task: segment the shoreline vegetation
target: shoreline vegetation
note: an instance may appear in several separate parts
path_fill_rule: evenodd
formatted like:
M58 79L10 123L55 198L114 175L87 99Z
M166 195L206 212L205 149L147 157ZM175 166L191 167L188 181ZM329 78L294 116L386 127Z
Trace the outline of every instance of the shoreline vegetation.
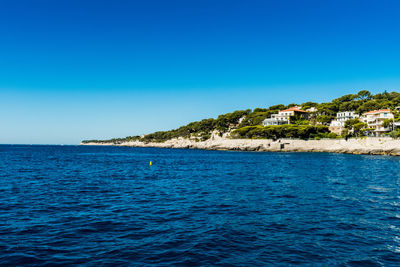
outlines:
M362 154L375 154L400 155L400 128L395 127L400 119L400 92L385 92L373 95L369 91L363 90L356 94L346 95L327 103L306 102L301 104L275 105L268 108L261 108L241 110L221 115L214 119L206 119L192 123L170 131L161 131L139 136L131 136L106 140L83 140L81 145L107 145L145 147L185 148L221 150L303 152L328 152ZM382 123L377 126L386 131L377 133L365 118L364 122L358 118L351 118L344 122L340 132L332 132L330 126L339 112L345 112L350 110L362 118L362 115L378 109L388 109L393 119L380 121L376 120L375 124ZM308 110L301 112L307 115L292 113L283 124L273 125L265 125L265 121L271 120L276 115L280 116L286 111L299 110L297 109Z

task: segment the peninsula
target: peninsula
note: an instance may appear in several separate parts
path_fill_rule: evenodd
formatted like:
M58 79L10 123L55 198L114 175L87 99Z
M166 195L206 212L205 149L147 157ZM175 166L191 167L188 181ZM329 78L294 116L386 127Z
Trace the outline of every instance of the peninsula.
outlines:
M377 154L400 155L400 92L385 92L373 95L368 91L364 90L354 94L346 95L327 103L308 102L300 104L276 105L265 108L260 108L236 111L218 116L216 119L206 119L192 123L170 131L161 131L140 136L131 136L106 140L83 140L81 145L107 145L145 147L185 148L223 150L301 152L328 152L362 154Z

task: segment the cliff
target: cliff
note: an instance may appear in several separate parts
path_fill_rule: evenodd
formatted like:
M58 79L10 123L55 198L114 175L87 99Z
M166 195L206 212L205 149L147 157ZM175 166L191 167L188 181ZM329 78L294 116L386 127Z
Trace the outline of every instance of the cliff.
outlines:
M225 137L221 137L213 134L211 138L205 141L194 141L183 138L172 139L164 142L151 142L145 143L140 141L124 142L117 144L104 142L102 143L86 143L82 145L113 145L120 146L143 147L178 148L200 149L213 150L230 150L247 151L286 152L324 152L339 153L362 154L387 155L400 156L400 140L387 137L383 138L374 137L354 138L346 140L342 139L303 140L293 139L281 139L277 140L265 139L232 139Z

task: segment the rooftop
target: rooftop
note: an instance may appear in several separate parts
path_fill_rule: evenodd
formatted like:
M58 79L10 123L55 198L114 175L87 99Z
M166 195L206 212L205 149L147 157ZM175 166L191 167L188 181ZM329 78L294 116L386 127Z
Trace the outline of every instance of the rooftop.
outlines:
M307 111L301 110L297 108L293 107L294 108L291 108L279 111L281 112L294 111L307 113Z
M371 114L385 112L390 112L390 109L383 109L379 110L375 110L364 113L365 114Z

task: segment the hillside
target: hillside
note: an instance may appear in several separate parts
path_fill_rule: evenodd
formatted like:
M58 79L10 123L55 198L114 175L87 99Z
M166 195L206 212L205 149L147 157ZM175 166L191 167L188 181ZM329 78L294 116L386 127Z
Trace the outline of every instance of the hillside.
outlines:
M235 138L249 138L253 139L262 138L272 138L270 139L283 138L318 139L323 138L337 138L337 135L329 132L328 127L329 123L336 117L336 112L349 111L355 111L359 114L373 110L390 108L394 114L396 122L400 119L400 115L396 108L400 106L400 93L396 92L385 92L374 95L365 89L356 94L348 94L326 103L307 102L303 103L294 103L287 105L280 104L271 106L267 108L259 108L235 111L231 113L220 115L215 119L211 118L195 122L190 123L177 129L166 131L160 131L140 136L130 136L123 138L116 138L108 140L85 140L81 143L108 143L117 144L125 142L138 141L145 142L161 142L180 137L197 141L203 141L207 140L211 137L212 133ZM307 121L300 118L291 118L291 124L267 126L262 126L263 120L278 112L296 106L300 106L304 110L315 108L316 111L309 112L309 117ZM344 138L352 134L346 132Z

